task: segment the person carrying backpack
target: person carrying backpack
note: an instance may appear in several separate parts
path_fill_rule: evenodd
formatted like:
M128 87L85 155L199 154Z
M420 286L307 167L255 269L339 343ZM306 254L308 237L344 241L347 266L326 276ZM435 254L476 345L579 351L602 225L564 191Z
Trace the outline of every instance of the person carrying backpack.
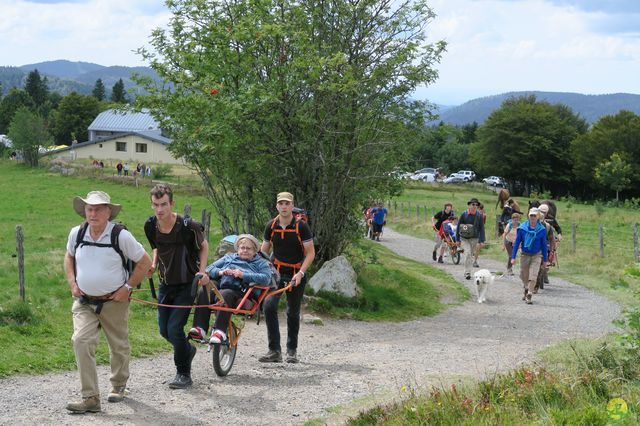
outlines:
M287 322L288 336L286 345L287 349L287 362L297 363L298 336L300 324L300 308L307 279L305 275L315 256L315 250L312 233L308 225L303 221L297 221L293 215L294 201L293 195L288 192L282 192L277 195L276 209L280 214L266 224L261 249L262 253L269 254L273 249L273 262L281 275L279 286L283 287L290 282L293 286L292 291L286 292L287 300ZM259 358L259 362L282 362L280 335L278 316L278 306L280 295L267 298L263 305L268 335L269 352Z
M474 260L474 256L477 246L484 243L485 239L485 235L483 215L478 209L480 203L477 198L471 198L467 204L469 208L461 214L458 223L456 234L456 239L461 242L465 253L464 271L465 279L471 280L471 267Z
M157 184L150 191L151 205L155 214L146 221L144 226L145 234L153 250L153 254L149 278L157 269L160 283L158 294L158 303L181 306L192 305L191 284L197 274L202 275L197 284L204 286L209 282L209 276L205 273L208 257L208 243L205 239L202 225L187 218L182 217L173 212L175 202L171 188L165 184ZM182 389L192 385L191 372L191 364L197 349L188 342L184 329L191 310L184 308L177 308L158 306L158 322L160 334L173 345L174 353L174 361L177 371L174 380L169 383L171 389Z
M67 404L66 409L74 413L101 412L100 395L95 356L101 328L106 336L110 352L111 375L110 380L112 388L108 396L108 402L119 402L123 400L129 375L130 349L128 335L128 313L130 293L141 281L152 263L144 248L123 226L112 222L121 210L121 205L112 203L108 194L101 191L90 191L86 198L75 197L73 201L74 210L85 219L85 223L70 229L64 261L64 270L74 301L72 307L74 332L72 338L76 361L81 384L82 401ZM128 259L137 263L131 273L125 268Z

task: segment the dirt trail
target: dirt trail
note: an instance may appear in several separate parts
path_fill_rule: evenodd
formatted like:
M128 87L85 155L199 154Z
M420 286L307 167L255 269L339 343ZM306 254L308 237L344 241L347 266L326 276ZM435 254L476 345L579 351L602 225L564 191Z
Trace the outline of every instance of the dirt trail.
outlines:
M111 404L105 401L109 386L107 365L100 368L103 413L74 416L67 414L64 405L78 396L78 381L75 371L31 377L21 376L0 380L0 424L66 424L119 425L142 424L185 425L225 423L230 424L298 424L310 419L323 417L330 423L339 423L345 416L336 413L336 406L364 405L373 399L400 395L402 386L423 386L440 383L443 379L464 375L479 377L513 367L532 358L538 350L563 340L578 337L596 337L615 330L612 321L620 315L620 307L582 287L552 277L550 285L528 306L521 301L520 282L514 277L497 280L489 291L487 304L478 304L473 299L436 316L403 323L370 323L326 320L324 326L302 325L300 340L300 364L259 364L256 358L267 349L265 323L248 322L234 366L229 376L219 379L212 370L210 355L200 349L194 361L194 386L187 390L169 390L166 384L174 375L172 356L168 354L152 358L133 360L131 364L130 393L123 403ZM431 241L405 236L386 229L381 243L401 255L430 263ZM471 289L471 282L463 279L462 267L450 263L436 266L447 271ZM502 270L502 263L481 259L481 266L493 270Z

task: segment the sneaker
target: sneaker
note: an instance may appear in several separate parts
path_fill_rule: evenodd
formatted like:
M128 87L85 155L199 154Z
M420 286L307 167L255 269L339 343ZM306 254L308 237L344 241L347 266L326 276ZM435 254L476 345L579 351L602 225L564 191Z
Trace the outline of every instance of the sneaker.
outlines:
M440 256L437 261L439 263L444 263L443 258L444 257Z
M471 278L471 277L470 273L465 273L465 278L466 280L470 280Z
M169 383L169 388L174 389L184 389L191 386L193 382L189 375L178 373L175 377L173 381Z
M282 362L282 356L280 351L270 350L266 354L260 357L259 357L258 361L266 363L267 362Z
M98 396L93 396L89 397L83 398L81 402L67 404L66 409L73 413L78 414L89 412L94 413L101 412L100 400Z
M126 387L124 386L114 386L110 392L108 396L108 402L120 402L124 399Z
M299 361L297 357L297 355L296 350L287 350L287 354L286 361L288 363L298 363Z
M196 326L190 329L188 333L188 337L193 340L200 341L204 341L206 336L206 333L204 329L200 327Z
M507 269L506 274L510 276L513 276L514 274L513 270L511 269Z
M532 296L531 292L528 292L526 296L526 303L528 304L532 304Z
M478 268L479 268L479 265L477 261L474 261L473 263L473 267Z
M528 293L527 289L525 287L524 292L524 294L522 298L523 301L525 301Z
M210 344L220 344L226 341L227 337L225 332L221 330L216 329L212 331L211 337L209 341Z
M437 254L435 250L432 253L433 262L434 260L435 262L437 258Z

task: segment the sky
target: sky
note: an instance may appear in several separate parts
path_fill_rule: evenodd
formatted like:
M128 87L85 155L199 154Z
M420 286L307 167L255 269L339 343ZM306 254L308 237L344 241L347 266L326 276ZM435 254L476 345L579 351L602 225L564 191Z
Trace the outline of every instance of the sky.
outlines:
M414 97L445 105L458 105L474 98L514 91L536 90L600 94L622 92L640 94L640 0L427 0L437 16L427 27L429 41L446 40L447 50L437 68L440 78L432 85L418 89ZM152 29L165 26L170 17L163 0L0 0L0 66L16 66L58 59L91 62L107 66L115 65L136 66L146 65L134 50L147 45Z

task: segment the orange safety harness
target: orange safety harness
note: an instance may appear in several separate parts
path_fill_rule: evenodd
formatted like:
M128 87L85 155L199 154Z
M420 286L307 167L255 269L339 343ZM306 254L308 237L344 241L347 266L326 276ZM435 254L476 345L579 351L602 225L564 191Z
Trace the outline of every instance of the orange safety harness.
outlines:
M275 232L280 234L280 239L284 241L285 233L295 232L303 252L304 255L305 251L305 248L300 236L299 227L299 221L296 220L295 229L276 229L276 225L278 221L279 216L277 216L272 220L271 229L271 233L269 241L272 243ZM276 267L279 273L282 266L287 267L293 269L294 274L298 272L302 265L302 261L294 264L286 263L274 258L273 263Z

